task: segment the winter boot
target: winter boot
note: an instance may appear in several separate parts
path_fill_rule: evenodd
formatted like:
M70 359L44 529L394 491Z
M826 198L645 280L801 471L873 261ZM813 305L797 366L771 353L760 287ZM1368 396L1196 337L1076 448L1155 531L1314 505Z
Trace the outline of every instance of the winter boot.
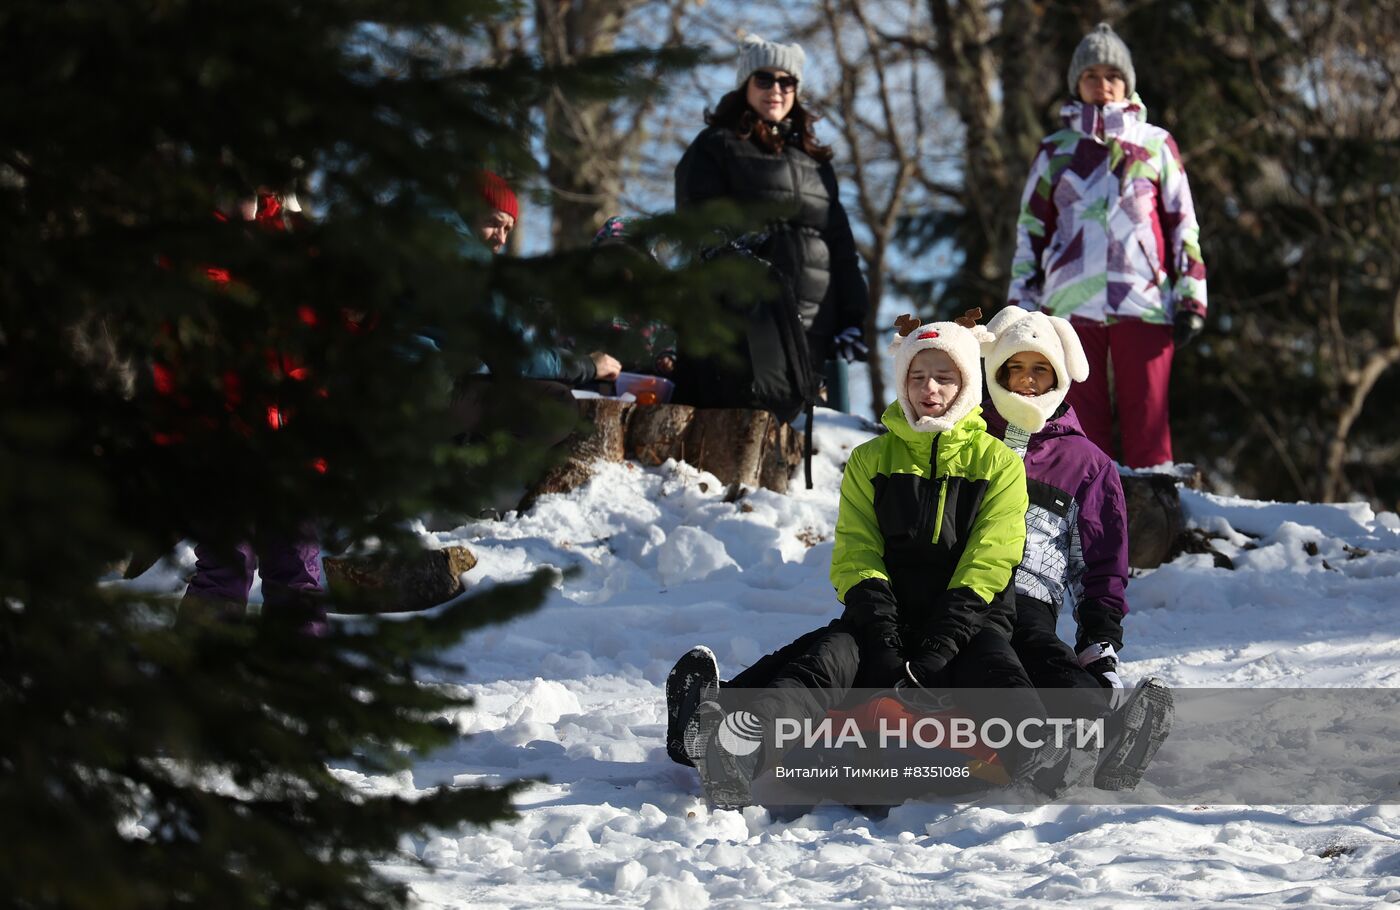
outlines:
M697 769L706 797L716 809L738 809L751 804L751 783L758 769L762 743L754 731L737 730L718 702L711 700L700 703L687 723L683 737L685 751ZM754 717L739 711L734 717Z
M1072 745L1066 746L1055 746L1047 745L1044 749L1043 763L1039 769L1031 773L1029 780L1038 791L1053 799L1057 799L1072 789L1087 782L1094 774L1100 755L1099 747L1095 744L1082 747Z
M666 745L667 753L673 762L689 766L692 762L685 750L683 738L687 723L701 702L718 698L719 678L717 662L714 653L706 646L696 646L682 656L669 673L666 682L667 720Z
M1154 677L1143 680L1130 694L1123 705L1107 718L1105 744L1094 778L1094 786L1104 790L1132 790L1137 786L1156 753L1171 731L1174 715L1174 700L1170 690L1160 679Z

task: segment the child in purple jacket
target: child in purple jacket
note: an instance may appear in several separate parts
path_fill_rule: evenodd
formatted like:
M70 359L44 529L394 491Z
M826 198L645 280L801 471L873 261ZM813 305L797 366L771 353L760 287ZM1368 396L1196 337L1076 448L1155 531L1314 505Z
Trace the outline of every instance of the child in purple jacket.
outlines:
M1129 729L1120 731L1119 749L1106 748L1095 783L1110 790L1135 786L1156 745L1132 768L1123 764L1130 749L1123 740L1138 741L1145 734L1158 746L1170 729L1172 702L1169 690L1156 679L1145 680L1130 696L1119 698L1123 683L1117 672L1117 656L1123 645L1122 620L1127 611L1128 540L1125 502L1116 464L1086 436L1066 399L1071 383L1088 378L1088 364L1075 330L1066 319L1007 306L987 326L997 339L983 348L986 385L991 400L982 411L990 432L1024 459L1029 497L1025 556L1013 575L1017 602L1012 644L1034 684L1041 689L1090 689L1109 696L1104 705L1120 706L1112 715ZM1058 613L1067 593L1071 596L1078 625L1075 647L1070 649L1055 631Z

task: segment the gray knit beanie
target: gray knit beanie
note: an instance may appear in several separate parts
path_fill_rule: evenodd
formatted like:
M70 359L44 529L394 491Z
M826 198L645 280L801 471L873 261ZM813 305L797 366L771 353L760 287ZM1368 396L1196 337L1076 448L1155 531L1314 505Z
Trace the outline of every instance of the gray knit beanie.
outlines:
M751 74L758 69L767 69L784 71L801 80L805 54L801 46L796 44L786 45L766 41L757 35L749 34L744 37L740 46L736 84L736 88L743 88Z
M1135 91L1136 78L1129 49L1107 22L1101 22L1081 40L1074 53L1068 71L1068 86L1071 99L1079 99L1078 82L1083 70L1095 65L1108 65L1116 68L1123 73L1126 85L1126 97L1131 98Z

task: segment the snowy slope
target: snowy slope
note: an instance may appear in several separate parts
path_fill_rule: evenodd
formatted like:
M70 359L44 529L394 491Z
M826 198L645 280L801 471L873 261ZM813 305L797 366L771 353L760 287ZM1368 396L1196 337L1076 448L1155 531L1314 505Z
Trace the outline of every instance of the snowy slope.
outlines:
M663 678L675 659L696 642L715 649L725 676L839 612L827 577L841 466L850 448L871 434L858 419L819 411L814 489L781 496L762 490L725 504L721 483L684 465L605 467L589 486L571 495L543 498L527 516L465 526L437 539L467 543L481 559L468 578L477 586L521 577L541 565L580 566L539 613L467 638L455 655L469 667L460 684L476 698L476 707L454 719L468 738L397 779L361 780L365 788L388 790L530 777L546 779L521 800L521 820L402 846L406 856L386 868L410 882L425 907L984 906L1039 906L1061 902L1116 909L1170 903L1191 906L1368 906L1400 901L1400 807L1184 806L941 806L906 804L877 821L848 809L826 809L784 821L760 809L710 812L693 773L665 757ZM1209 556L1187 556L1131 581L1124 675L1157 674L1180 686L1400 686L1400 645L1393 616L1400 599L1400 518L1359 505L1270 504L1185 491L1183 499L1193 524L1227 539L1216 542L1238 568L1215 569ZM438 871L425 873L407 854L430 861Z

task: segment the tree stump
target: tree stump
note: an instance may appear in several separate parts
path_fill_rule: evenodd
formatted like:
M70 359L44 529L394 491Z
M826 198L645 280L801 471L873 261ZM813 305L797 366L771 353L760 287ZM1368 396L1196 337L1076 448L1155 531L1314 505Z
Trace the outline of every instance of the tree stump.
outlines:
M1120 477L1124 491L1128 521L1129 565L1134 568L1155 568L1173 556L1173 549L1185 529L1185 518L1181 507L1176 478L1165 474L1125 474Z
M597 461L618 462L631 458L653 467L673 458L715 475L726 486L762 487L785 493L794 467L802 460L802 436L767 411L740 409L698 409L685 405L641 405L609 399L582 399L579 406L589 424L564 441L570 457L551 471L528 493L527 502L547 493L564 493L580 487L592 477Z
M728 486L741 485L756 489L762 487L784 494L793 468L801 461L802 443L800 435L769 412L741 409L706 409L697 411L685 438L686 462L713 474Z
M686 461L688 434L698 412L696 408L685 405L663 405L637 406L632 410L627 431L627 454L647 466L659 465L670 459Z
M336 609L365 613L418 611L438 605L460 594L465 588L460 576L475 566L478 560L466 546L455 545L436 550L427 550L395 558L375 554L351 557L325 557L324 562L327 586L337 598Z
M565 461L549 470L543 478L528 492L522 504L524 509L541 495L549 493L566 493L583 486L594 475L594 464L599 461L622 462L626 454L625 436L629 413L634 407L633 403L612 399L583 399L579 401L583 423L560 444L569 454Z

